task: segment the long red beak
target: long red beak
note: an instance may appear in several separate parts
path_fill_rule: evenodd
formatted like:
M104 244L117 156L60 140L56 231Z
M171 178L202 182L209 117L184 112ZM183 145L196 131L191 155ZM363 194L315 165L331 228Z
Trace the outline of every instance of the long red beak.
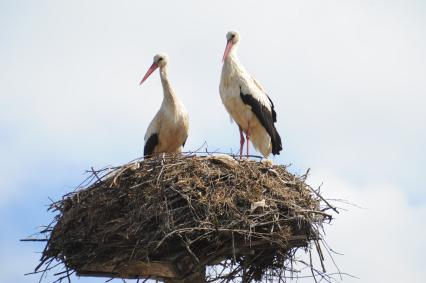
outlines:
M225 60L228 55L228 54L233 46L232 40L229 40L227 43L224 53L223 57L222 62Z
M154 71L158 68L158 64L154 63L150 66L150 67L147 72L143 78L140 83L140 86Z

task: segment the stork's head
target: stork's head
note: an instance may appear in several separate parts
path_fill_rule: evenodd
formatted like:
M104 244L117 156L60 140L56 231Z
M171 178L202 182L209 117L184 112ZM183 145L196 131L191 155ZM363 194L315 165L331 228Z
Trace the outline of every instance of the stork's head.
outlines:
M240 38L240 36L238 32L236 31L229 31L226 35L227 43L223 57L223 61L224 61L230 52L233 46L235 45L239 42Z
M227 42L232 41L233 44L235 44L240 40L240 36L238 32L236 31L230 31L226 34Z
M153 59L153 63L152 64L143 78L140 83L141 84L159 67L160 69L166 66L168 62L168 56L164 53L160 53L156 55L155 55Z
M160 54L155 55L153 59L153 63L155 63L161 68L167 65L168 61L168 57L167 54L163 53L158 53Z

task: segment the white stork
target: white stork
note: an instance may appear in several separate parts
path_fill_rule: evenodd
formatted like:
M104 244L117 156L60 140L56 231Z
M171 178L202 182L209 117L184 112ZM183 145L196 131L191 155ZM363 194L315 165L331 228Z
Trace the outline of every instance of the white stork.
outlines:
M159 110L149 125L145 135L144 156L147 156L160 153L173 153L180 152L185 143L188 136L189 121L188 120L188 114L183 104L175 94L171 86L168 76L168 70L167 66L168 62L168 56L165 54L158 54L154 56L152 64L140 83L141 85L158 67L160 71L160 76L163 88L163 93L164 95L162 104Z
M240 158L242 158L242 153L245 140L244 139L243 132L245 133L247 141L247 157L249 154L249 141L251 140L255 148L266 158L271 154L276 155L282 150L281 138L275 127L276 117L276 113L274 109L274 104L258 81L248 73L238 60L236 53L240 37L238 32L231 31L226 34L227 43L223 58L223 65L220 84L220 94L223 104L233 120L238 124L240 133Z

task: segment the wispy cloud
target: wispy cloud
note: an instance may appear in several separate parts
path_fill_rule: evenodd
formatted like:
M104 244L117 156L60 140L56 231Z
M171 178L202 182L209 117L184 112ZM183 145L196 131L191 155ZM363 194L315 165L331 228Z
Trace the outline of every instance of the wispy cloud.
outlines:
M381 183L372 183L366 186L359 186L352 184L325 172L318 172L313 178L313 182L317 184L320 179L326 179L324 192L328 197L341 199L349 202L354 205L348 205L341 202L334 203L343 208L331 227L326 227L327 235L326 239L333 249L344 254L343 256L335 255L335 259L342 272L349 273L360 278L361 280L346 278L343 282L400 282L404 281L415 282L421 282L426 274L425 270L421 266L422 256L426 250L426 244L414 238L426 238L426 227L418 222L426 216L426 206L415 207L410 206L403 190L391 184ZM329 269L333 268L332 263L328 262Z

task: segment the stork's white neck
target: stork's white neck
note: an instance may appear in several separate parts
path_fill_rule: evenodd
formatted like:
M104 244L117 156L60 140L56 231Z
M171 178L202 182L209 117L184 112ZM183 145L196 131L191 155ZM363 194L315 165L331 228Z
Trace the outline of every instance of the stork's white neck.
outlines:
M168 67L166 66L162 66L164 67L160 67L160 76L163 88L164 98L164 102L172 104L176 101L176 97L174 91L171 86L168 75Z
M225 59L223 64L221 80L222 80L222 84L226 87L228 87L231 79L236 75L245 73L244 67L242 65L239 60L237 55L237 51L238 43L232 47L232 48Z
M230 50L227 57L225 59L225 63L231 61L232 61L239 64L237 53L239 44L238 42L234 44Z
M239 71L243 71L244 69L238 58L237 53L239 45L239 41L232 46L232 47L224 61L223 70L227 70L229 72Z

